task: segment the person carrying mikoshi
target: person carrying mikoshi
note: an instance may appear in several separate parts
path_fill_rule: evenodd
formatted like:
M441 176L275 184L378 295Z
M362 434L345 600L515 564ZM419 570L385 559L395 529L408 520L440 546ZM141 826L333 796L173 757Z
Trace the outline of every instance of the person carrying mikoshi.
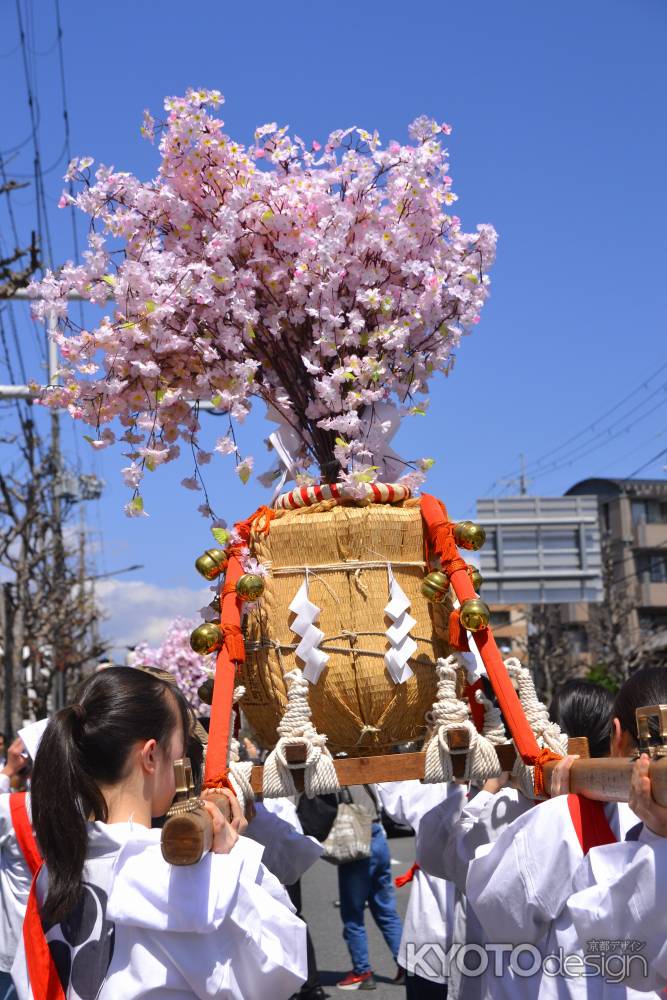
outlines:
M453 947L447 962L449 975L448 997L452 1000L478 1000L492 992L498 997L512 994L512 984L499 983L492 967L484 969L474 959L474 951L488 942L471 907L466 905L465 890L468 868L478 850L496 841L513 822L536 805L535 797L527 798L525 781L507 773L486 780L480 789L470 786L468 801L454 818L445 800L424 815L416 832L416 859L428 875L448 880L456 892L452 939ZM613 695L602 687L582 680L572 680L559 689L549 708L551 723L557 725L562 733L574 735L587 734L591 757L608 756ZM463 959L470 954L469 964ZM492 702L484 698L489 708Z
M47 994L60 1000L162 998L218 997L239 1000L264 995L286 1000L305 978L305 926L294 914L285 891L262 864L262 848L250 839L238 837L244 822L238 803L230 792L231 822L227 822L211 802L204 803L214 828L213 851L197 865L174 869L162 859L159 830L151 830L151 819L165 814L175 795L174 761L182 757L191 725L190 710L181 693L172 685L148 673L123 667L101 671L86 682L76 703L58 713L48 725L35 760L32 788L33 825L45 864L33 884L21 943L12 972L20 1000L39 1000Z
M642 990L652 989L664 996L667 990L667 808L656 803L652 795L648 755L642 754L634 766L629 804L642 821L642 834L637 840L593 848L575 874L575 891L568 901L567 911L581 942L623 942L628 960L624 964L624 984Z
M30 792L10 792L15 778L25 772L34 757L46 723L41 721L29 725L20 731L19 737L9 746L5 765L0 772L0 908L2 915L0 922L0 1000L15 1000L16 996L10 973L20 938L33 875L41 863L31 826Z
M647 980L639 993L626 984L616 962L580 938L568 908L569 899L578 889L581 866L589 851L602 849L602 845L637 839L641 843L648 836L637 815L624 803L601 804L568 794L569 768L574 758L570 756L556 765L551 784L552 798L535 806L507 827L493 844L479 849L468 867L465 895L485 933L487 941L501 951L491 957L499 966L495 998L505 995L503 977L509 978L511 997L560 998L623 998L645 996L651 988ZM667 703L667 669L646 667L634 673L617 694L612 711L611 756L628 757L640 745L635 712L643 706Z

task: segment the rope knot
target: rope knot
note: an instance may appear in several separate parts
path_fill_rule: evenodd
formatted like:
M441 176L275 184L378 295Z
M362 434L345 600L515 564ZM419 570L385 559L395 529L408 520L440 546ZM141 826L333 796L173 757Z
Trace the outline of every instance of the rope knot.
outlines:
M264 764L263 781L263 792L266 797L282 797L296 794L296 788L291 771L303 769L305 794L310 798L318 795L337 791L340 787L332 757L326 746L327 735L318 733L312 723L310 706L308 700L309 686L300 669L295 668L284 675L287 686L287 706L278 728L279 740ZM286 748L295 746L305 747L305 762L291 764L287 759Z
M546 796L543 767L549 761L562 759L562 755L555 753L547 747L543 747L535 763L534 774L534 794L537 799Z
M357 746L361 744L365 736L373 734L380 733L381 729L373 725L364 724L360 731L358 739L356 742Z

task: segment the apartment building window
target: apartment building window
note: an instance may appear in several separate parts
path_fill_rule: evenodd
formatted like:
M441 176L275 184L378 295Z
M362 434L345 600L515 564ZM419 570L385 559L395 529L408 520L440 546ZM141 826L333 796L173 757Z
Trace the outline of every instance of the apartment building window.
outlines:
M581 625L567 627L565 634L571 655L580 655L587 652L589 647L588 636L587 630Z
M491 611L490 620L490 624L491 628L501 628L509 626L511 623L511 616L510 611L503 610L499 611Z
M667 612L639 610L639 625L642 630L647 631L656 631L667 628Z
M635 554L638 578L641 582L660 583L667 583L667 552L661 551L642 551Z
M652 524L663 523L667 523L667 501L653 500L632 500L631 505L633 524L636 525L642 522Z
M611 526L610 511L610 507L609 503L606 503L601 506L602 518L603 524L605 531L609 532Z

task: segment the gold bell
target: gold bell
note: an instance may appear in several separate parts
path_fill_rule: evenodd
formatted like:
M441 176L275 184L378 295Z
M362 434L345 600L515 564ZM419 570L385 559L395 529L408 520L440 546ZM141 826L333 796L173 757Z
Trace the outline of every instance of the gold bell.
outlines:
M471 521L462 521L456 523L454 527L454 537L455 541L458 546L467 550L478 550L484 545L486 538L486 534L483 527Z
M242 575L236 583L236 591L239 598L244 601L249 602L253 602L259 599L263 593L265 586L263 577L255 574L246 573Z
M432 571L425 576L421 583L421 594L428 600L433 603L442 603L447 597L449 586L449 581L447 576L440 571Z
M198 695L200 700L204 703L210 705L212 704L213 696L214 684L213 680L209 678L200 685L198 689Z
M224 636L221 627L214 623L208 622L200 625L190 634L190 644L192 649L198 654L205 655L213 652L222 647Z
M225 550L213 548L206 551L196 560L195 565L198 572L207 580L213 580L226 570L228 562L228 558Z
M490 619L490 610L488 606L478 598L464 600L460 610L460 617L461 625L468 631L475 632L488 627Z
M480 590L483 584L483 578L479 570L475 567L471 567L471 582L474 589L477 594Z

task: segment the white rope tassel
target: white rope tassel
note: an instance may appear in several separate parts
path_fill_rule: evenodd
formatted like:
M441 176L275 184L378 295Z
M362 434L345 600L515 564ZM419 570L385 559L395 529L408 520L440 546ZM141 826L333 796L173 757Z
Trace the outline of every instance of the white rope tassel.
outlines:
M518 689L518 695L528 722L536 737L538 744L541 748L546 747L563 756L567 754L567 736L562 733L558 725L550 721L547 708L538 698L530 669L523 667L517 657L511 657L504 661L510 678ZM512 775L524 797L535 799L534 786L534 767L525 764L517 753Z
M466 754L465 769L461 780L477 784L483 783L487 778L501 773L497 755L487 737L479 734L470 718L469 706L457 696L457 660L453 655L444 660L437 660L436 669L438 677L437 696L431 713L434 731L425 749L425 766L424 783L448 782L454 780L452 755L459 753ZM463 728L469 732L469 747L462 751L451 750L448 741L448 731Z
M270 798L295 795L297 791L291 771L295 766L287 763L285 749L290 746L306 746L306 765L295 765L304 769L304 790L307 797L335 792L340 788L333 760L326 746L326 735L318 733L311 722L311 712L308 700L309 685L301 670L297 668L285 674L288 690L286 711L278 727L280 739L265 761L263 775L263 795Z
M228 777L236 793L242 811L244 811L248 803L254 800L254 793L251 783L252 762L243 762L239 761L240 753L240 744L238 739L232 735L229 746ZM238 686L234 689L229 732L234 733L234 706L245 696L245 687Z
M530 669L523 667L517 657L510 657L505 662L510 678L515 681L518 688L518 694L528 722L541 745L561 755L567 755L567 736L561 732L560 727L551 721L546 707L538 698Z

